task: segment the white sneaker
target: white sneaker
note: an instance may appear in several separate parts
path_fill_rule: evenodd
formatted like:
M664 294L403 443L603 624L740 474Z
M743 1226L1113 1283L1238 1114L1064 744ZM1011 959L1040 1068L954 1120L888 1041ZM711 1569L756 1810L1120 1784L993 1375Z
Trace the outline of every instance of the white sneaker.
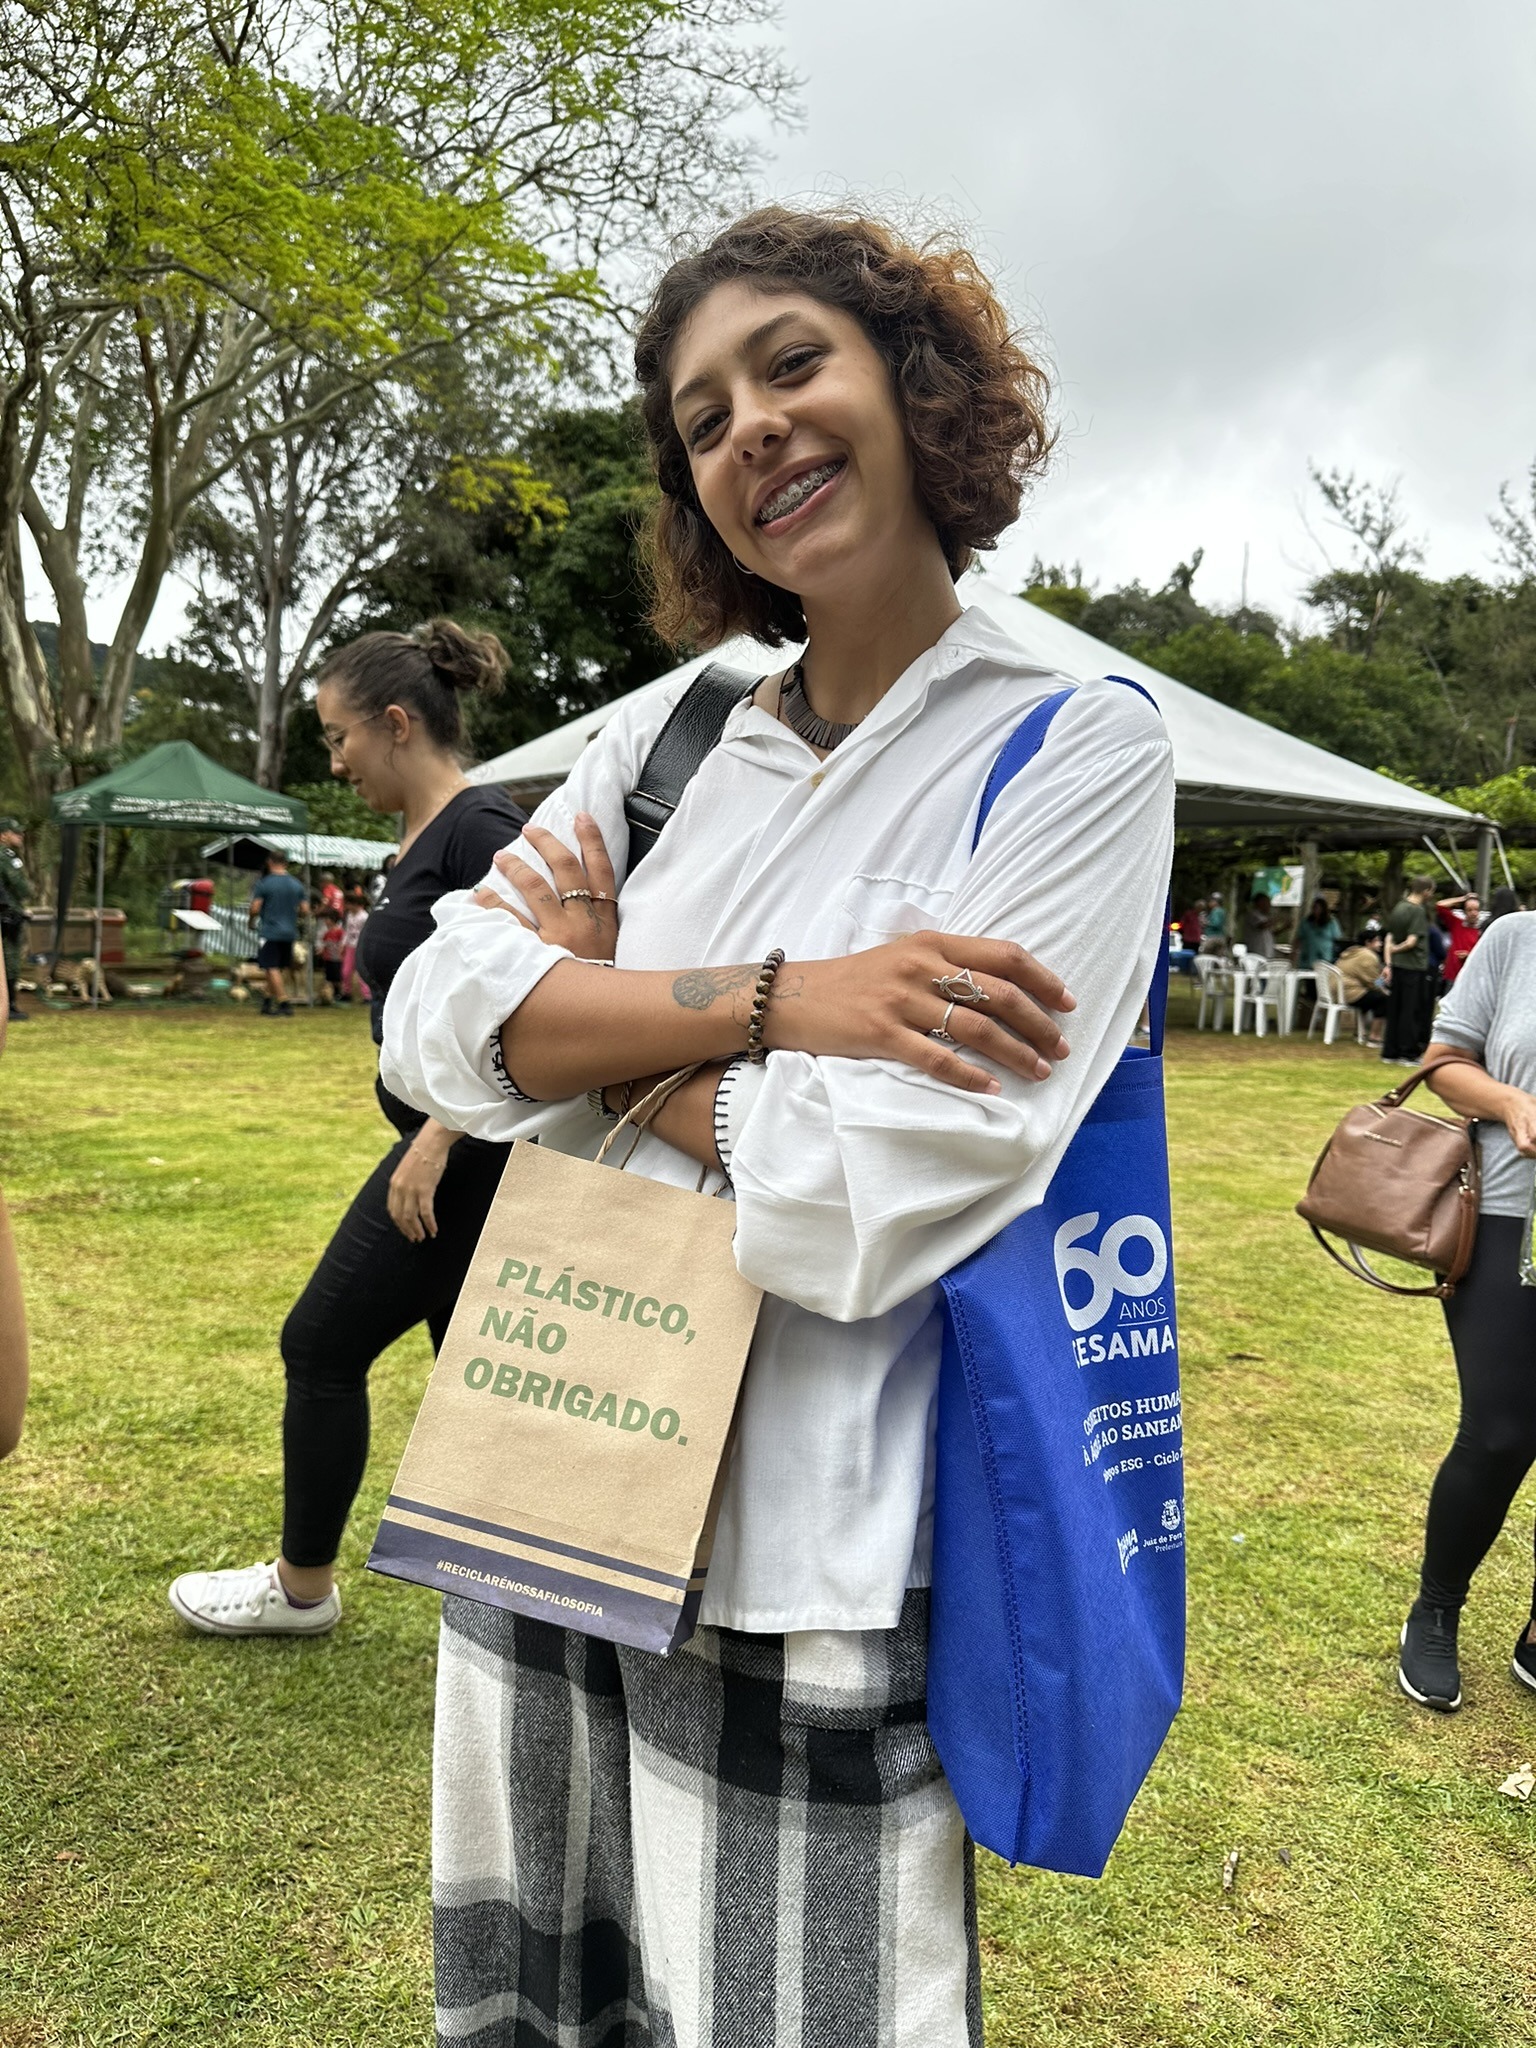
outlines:
M321 1634L334 1628L342 1612L339 1591L335 1588L316 1606L298 1607L291 1603L279 1583L275 1562L258 1562L247 1568L182 1574L169 1589L169 1601L176 1613L194 1628L219 1635L277 1634Z

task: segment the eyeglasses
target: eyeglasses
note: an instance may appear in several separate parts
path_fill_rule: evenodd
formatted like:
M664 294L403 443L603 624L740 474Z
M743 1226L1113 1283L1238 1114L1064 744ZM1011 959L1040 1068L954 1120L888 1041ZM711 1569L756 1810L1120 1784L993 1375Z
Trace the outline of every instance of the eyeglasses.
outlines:
M360 729L382 717L382 712L354 722L347 727L337 730L322 728L322 739L330 756L334 759L340 757L346 741L352 731Z

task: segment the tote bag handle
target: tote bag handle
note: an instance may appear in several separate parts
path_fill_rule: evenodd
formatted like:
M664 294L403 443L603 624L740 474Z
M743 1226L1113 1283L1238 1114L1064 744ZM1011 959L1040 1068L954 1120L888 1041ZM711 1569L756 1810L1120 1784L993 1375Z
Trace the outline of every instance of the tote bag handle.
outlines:
M1077 691L1069 687L1043 700L1019 723L995 759L982 793L971 846L974 854L985 822L1002 791L1037 754L1058 711ZM1148 994L1149 1054L1159 1058L1163 1050L1170 973L1167 927L1171 914L1171 892L1165 910L1164 930ZM1108 676L1104 679L1134 689L1158 710L1155 699L1144 686L1125 676Z

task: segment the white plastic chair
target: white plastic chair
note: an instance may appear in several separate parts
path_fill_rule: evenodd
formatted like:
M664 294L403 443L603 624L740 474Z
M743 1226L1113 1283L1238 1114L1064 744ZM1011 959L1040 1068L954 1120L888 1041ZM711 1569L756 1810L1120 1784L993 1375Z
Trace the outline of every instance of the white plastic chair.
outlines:
M1272 1014L1277 1035L1280 1031L1284 993L1284 979L1290 963L1278 958L1273 960L1250 954L1245 956L1241 969L1246 977L1241 994L1234 1003L1234 1033L1241 1033L1250 1012L1256 1036L1262 1038L1267 1035L1267 1013Z
M1319 961L1314 964L1315 983L1317 996L1309 1022L1307 1037L1311 1040L1320 1016L1324 1019L1323 1043L1332 1045L1336 1040L1339 1016L1352 1012L1355 1018L1357 1043L1364 1043L1367 1036L1367 1020L1364 1012L1358 1010L1348 1001L1341 972L1334 964Z
M1208 1009L1213 1011L1215 1028L1218 1032L1225 1028L1226 1006L1232 987L1229 962L1221 956L1212 954L1199 954L1193 964L1199 999L1196 1029L1205 1030Z

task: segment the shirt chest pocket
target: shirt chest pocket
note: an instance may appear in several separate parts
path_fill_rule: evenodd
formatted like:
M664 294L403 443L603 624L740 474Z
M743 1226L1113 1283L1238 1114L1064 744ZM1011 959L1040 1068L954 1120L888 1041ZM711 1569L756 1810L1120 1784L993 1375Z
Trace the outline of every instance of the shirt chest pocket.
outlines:
M924 929L944 929L954 890L913 879L887 875L859 875L848 884L842 900L840 926L844 952L863 951Z

